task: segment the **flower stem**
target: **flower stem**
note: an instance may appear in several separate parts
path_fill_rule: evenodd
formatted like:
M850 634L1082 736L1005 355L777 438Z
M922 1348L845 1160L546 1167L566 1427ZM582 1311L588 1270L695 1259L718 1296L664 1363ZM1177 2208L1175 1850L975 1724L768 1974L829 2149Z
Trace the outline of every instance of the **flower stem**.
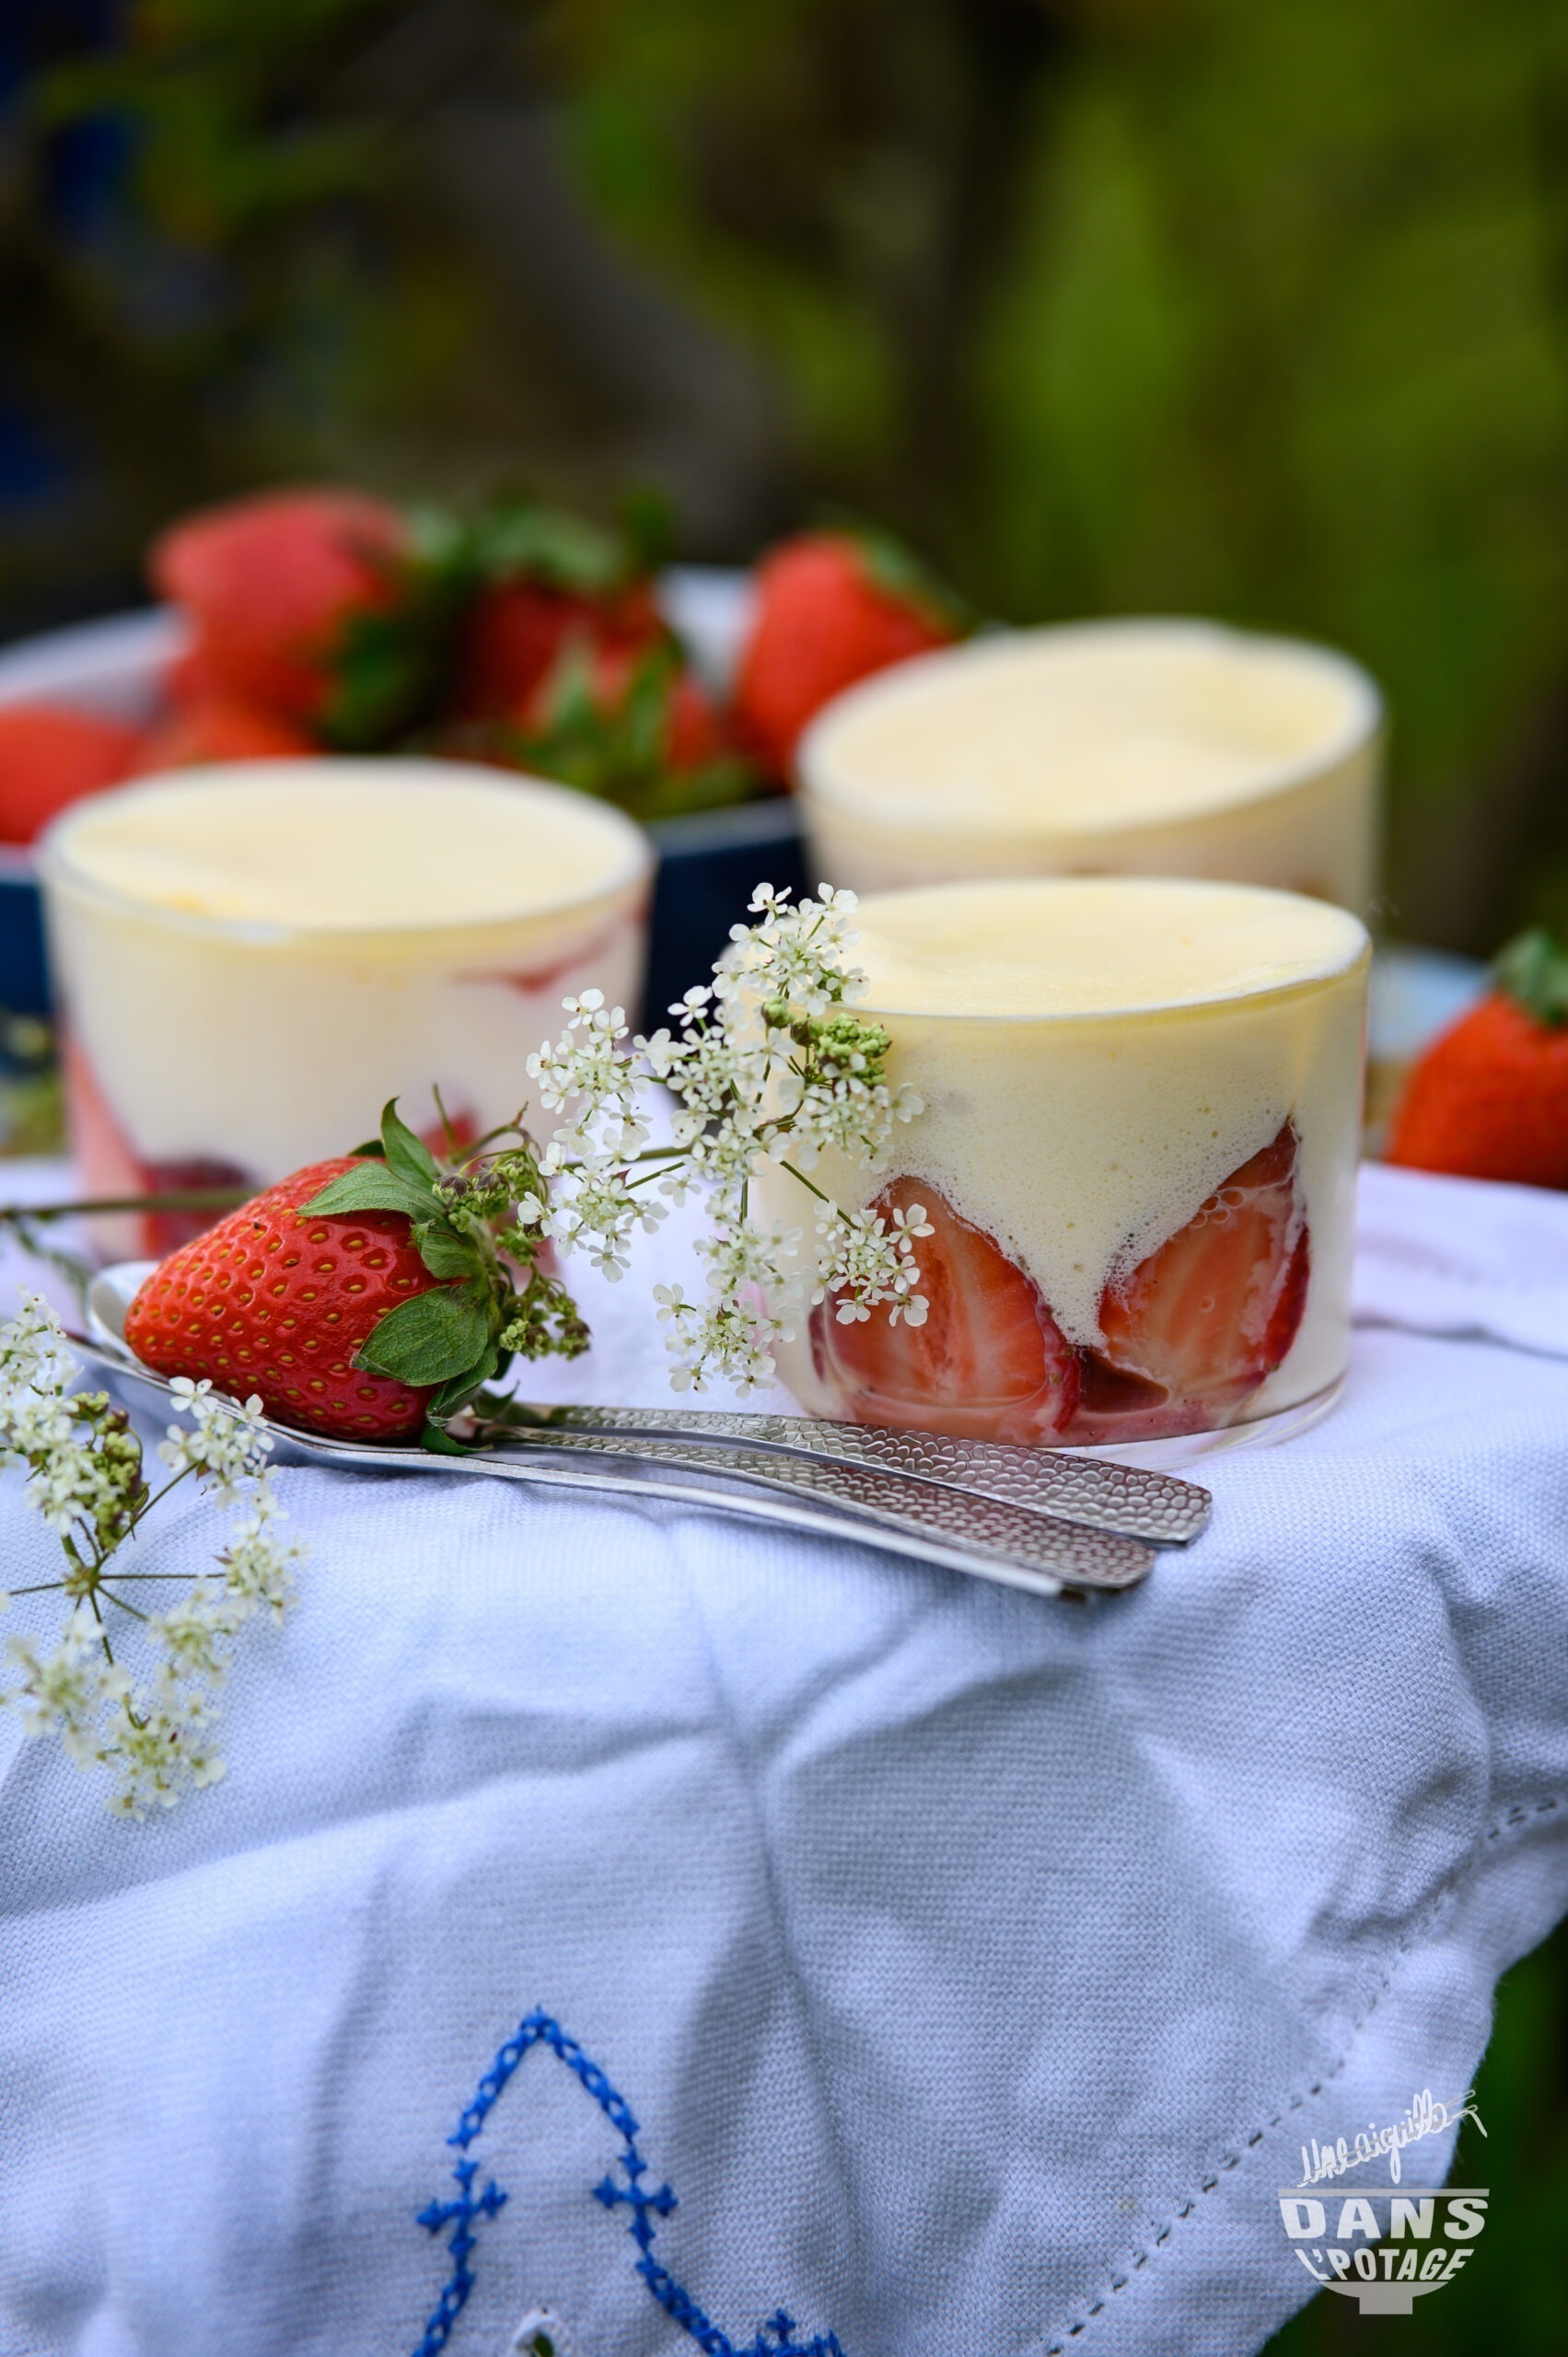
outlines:
M635 1178L629 1178L625 1182L628 1191L633 1188L649 1183L668 1174L658 1169L647 1169Z
M117 1584L129 1580L167 1582L189 1577L187 1573L180 1572L171 1572L165 1573L122 1572L102 1574L105 1580L111 1580ZM42 1584L37 1588L15 1588L6 1592L13 1596L43 1591L47 1588L64 1588L66 1582Z
M105 1656L110 1666L114 1666L114 1659L109 1636L104 1627L95 1585L87 1590L87 1598L95 1619L99 1623L100 1640Z
M184 1480L196 1469L188 1465L171 1476L159 1491L149 1495L133 1522L133 1528Z
M254 1188L231 1186L172 1190L163 1193L111 1198L78 1200L42 1205L0 1205L0 1223L46 1222L67 1217L136 1212L169 1212L235 1208L251 1199Z
M798 1169L787 1161L781 1161L778 1167L792 1175L819 1200L836 1209L833 1199L817 1186Z

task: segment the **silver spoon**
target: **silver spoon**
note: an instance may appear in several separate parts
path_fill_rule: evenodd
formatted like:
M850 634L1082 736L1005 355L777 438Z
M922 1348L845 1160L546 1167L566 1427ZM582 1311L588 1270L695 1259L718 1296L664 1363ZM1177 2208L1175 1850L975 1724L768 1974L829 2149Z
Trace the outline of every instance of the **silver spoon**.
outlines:
M640 1492L877 1545L891 1552L1038 1593L1130 1587L1145 1576L1154 1556L1148 1544L990 1499L972 1497L877 1468L689 1445L663 1438L626 1441L587 1434L542 1432L519 1444L454 1457L420 1448L323 1439L263 1418L277 1460L377 1470L467 1472L620 1493ZM90 1335L72 1341L132 1404L164 1406L172 1386L137 1361L110 1321L123 1299L98 1281Z
M566 1439L635 1439L639 1457L652 1456L652 1442L672 1441L730 1457L738 1447L892 1473L928 1485L1164 1546L1187 1543L1206 1527L1214 1504L1207 1489L1172 1475L1078 1454L989 1443L936 1434L886 1429L798 1416L677 1407L660 1409L535 1405L509 1399L498 1419L482 1425L482 1438L521 1447ZM88 1295L89 1327L100 1343L127 1355L122 1325L130 1303L154 1261L133 1261L111 1266L93 1280Z

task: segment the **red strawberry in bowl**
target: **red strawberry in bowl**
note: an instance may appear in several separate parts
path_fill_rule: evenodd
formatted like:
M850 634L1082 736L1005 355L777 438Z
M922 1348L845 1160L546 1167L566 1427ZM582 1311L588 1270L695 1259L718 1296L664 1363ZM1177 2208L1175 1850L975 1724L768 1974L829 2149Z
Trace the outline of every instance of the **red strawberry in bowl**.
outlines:
M968 627L955 602L898 543L880 534L846 531L801 535L776 547L756 569L756 611L742 655L736 689L737 718L747 742L777 775L787 776L800 734L818 711L841 691L882 668L952 642Z
M598 597L529 579L519 579L488 587L479 598L465 627L456 710L468 719L516 716L527 712L570 642L580 639L595 649L630 657L659 642L664 632L650 584L637 581Z
M95 714L42 702L19 702L0 708L0 841L26 845L67 805L121 782L134 767L141 739L135 727Z
M280 490L238 500L189 517L168 528L153 546L149 566L155 587L189 615L195 630L188 667L207 691L219 689L236 699L306 722L317 716L330 702L341 638L350 618L376 611L395 600L394 570L407 545L406 527L397 510L368 495L334 487Z
M921 1292L929 1306L923 1325L893 1324L882 1314L847 1325L837 1320L830 1299L812 1311L811 1343L816 1372L836 1395L834 1411L854 1422L1018 1444L1059 1439L1074 1416L1079 1391L1077 1357L1032 1280L983 1229L959 1215L941 1191L923 1179L901 1175L881 1190L870 1207L884 1216L922 1204L935 1232L916 1243Z
M139 747L135 766L138 772L148 773L180 767L234 761L300 757L316 751L315 741L296 724L271 712L222 696L207 695L188 702L145 734Z
M636 652L571 637L527 706L508 723L459 730L449 742L449 751L565 783L618 805L643 820L743 800L754 783L753 773L737 753L715 707L670 640L664 638Z
M700 680L672 653L664 656L656 646L639 650L602 645L593 653L592 691L595 702L608 718L627 720L645 680L652 680L652 695L661 708L657 722L656 757L660 766L674 777L697 772L732 753L720 714Z
M1085 1355L1081 1403L1073 1438L1102 1442L1177 1434L1225 1424L1285 1357L1299 1328L1309 1278L1310 1250L1297 1168L1300 1145L1288 1120L1271 1143L1240 1166L1167 1242L1106 1285L1099 1307L1104 1349Z

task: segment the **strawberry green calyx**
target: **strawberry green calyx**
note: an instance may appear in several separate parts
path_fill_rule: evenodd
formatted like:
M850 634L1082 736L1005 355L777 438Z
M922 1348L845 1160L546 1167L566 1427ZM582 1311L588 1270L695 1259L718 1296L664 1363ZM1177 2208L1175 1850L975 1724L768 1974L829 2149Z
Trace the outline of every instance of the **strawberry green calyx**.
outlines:
M359 1150L367 1157L335 1179L302 1207L297 1216L395 1211L407 1216L415 1249L436 1283L397 1305L380 1318L353 1360L354 1366L433 1393L426 1404L425 1446L451 1449L445 1424L517 1356L578 1355L587 1345L587 1329L566 1287L541 1267L547 1189L531 1141L519 1127L494 1132L456 1159L441 1161L400 1118L394 1098L383 1111L379 1139Z
M607 697L588 639L568 639L526 725L503 726L496 733L501 756L517 767L570 784L620 807L645 823L659 818L725 807L750 799L759 783L749 762L719 745L689 766L680 766L671 744L673 699L679 692L682 668L680 653L671 639L655 641L631 661L622 682Z
M954 638L970 635L978 629L981 618L975 609L897 537L879 527L858 522L836 529L858 552L867 578L881 593L917 611L936 627Z
M349 614L333 650L331 691L320 719L321 734L331 748L343 752L383 750L437 723L442 714L465 621L482 592L497 584L526 579L552 590L593 598L611 596L643 575L641 549L633 538L520 495L498 499L467 516L432 505L406 510L402 553L384 561L389 593L385 601Z
M1537 927L1515 938L1496 956L1492 975L1497 987L1545 1028L1554 1030L1568 1023L1568 957L1547 929Z

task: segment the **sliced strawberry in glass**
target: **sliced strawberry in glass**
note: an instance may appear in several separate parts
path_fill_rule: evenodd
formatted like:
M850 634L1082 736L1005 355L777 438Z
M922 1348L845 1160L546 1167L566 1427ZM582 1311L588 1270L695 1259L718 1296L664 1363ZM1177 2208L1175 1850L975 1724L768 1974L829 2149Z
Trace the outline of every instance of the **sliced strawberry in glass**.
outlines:
M819 1378L835 1393L839 1413L856 1422L1025 1444L1054 1439L1072 1417L1079 1396L1077 1358L1036 1285L989 1234L961 1216L931 1182L903 1175L882 1189L870 1208L885 1215L921 1204L935 1233L915 1240L919 1288L930 1306L923 1325L892 1324L886 1309L874 1310L867 1321L840 1323L831 1299L813 1309L810 1330L814 1364Z
M61 1046L72 1148L83 1188L89 1198L119 1200L201 1190L254 1186L254 1176L230 1161L209 1155L153 1162L141 1156L126 1136L98 1082L91 1062L69 1029L62 1032ZM95 1227L100 1247L123 1258L161 1258L215 1225L225 1215L223 1206L205 1209L145 1212L99 1219Z
M1287 1122L1270 1144L1238 1167L1169 1240L1105 1288L1099 1308L1105 1349L1085 1355L1080 1409L1072 1437L1095 1441L1162 1436L1224 1424L1284 1358L1295 1337L1305 1305L1311 1259L1297 1168L1299 1147L1294 1126Z

